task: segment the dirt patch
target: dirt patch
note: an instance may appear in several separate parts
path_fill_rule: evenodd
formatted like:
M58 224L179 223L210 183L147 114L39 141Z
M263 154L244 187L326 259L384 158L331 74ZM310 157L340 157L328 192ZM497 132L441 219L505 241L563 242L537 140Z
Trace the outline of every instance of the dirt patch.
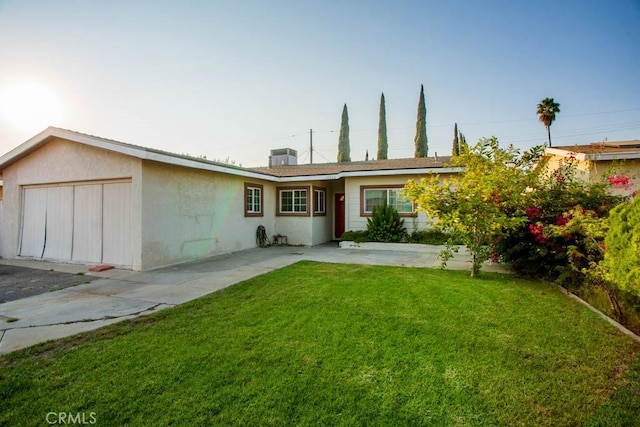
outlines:
M100 277L74 274L30 268L6 265L0 265L0 303L16 300L85 283L98 279Z

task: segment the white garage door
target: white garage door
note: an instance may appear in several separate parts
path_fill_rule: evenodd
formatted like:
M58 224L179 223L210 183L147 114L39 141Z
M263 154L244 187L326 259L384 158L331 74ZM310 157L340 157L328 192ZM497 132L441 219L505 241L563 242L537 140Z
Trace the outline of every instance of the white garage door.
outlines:
M113 265L130 267L132 263L130 240L130 211L131 182L113 182L111 183L94 183L25 188L24 193L23 218L20 251L20 256L89 263L104 263Z

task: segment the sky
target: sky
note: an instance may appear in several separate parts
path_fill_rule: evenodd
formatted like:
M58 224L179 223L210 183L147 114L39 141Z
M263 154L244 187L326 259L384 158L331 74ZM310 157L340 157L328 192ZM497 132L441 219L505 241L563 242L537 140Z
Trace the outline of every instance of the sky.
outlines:
M0 0L0 155L7 152L51 125L132 144L249 166L266 166L271 149L292 148L298 151L299 163L310 162L310 132L313 128L313 163L336 162L341 113L346 102L349 114L351 158L357 160L376 156L380 94L385 93L390 158L413 157L419 87L425 85L429 155L450 156L455 122L471 144L483 137L497 136L502 145L512 144L523 149L546 142L546 131L535 112L542 98L553 97L561 110L551 128L553 146L640 138L640 0L504 0L468 1L245 0L105 1L85 0Z

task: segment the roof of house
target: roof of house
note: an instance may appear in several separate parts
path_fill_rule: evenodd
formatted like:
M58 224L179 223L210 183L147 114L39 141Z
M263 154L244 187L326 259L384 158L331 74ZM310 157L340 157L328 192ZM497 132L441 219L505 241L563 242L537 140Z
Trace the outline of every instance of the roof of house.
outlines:
M392 171L396 172L400 170L409 172L413 170L436 169L447 167L451 160L451 157L425 157L421 158L412 158L380 160L315 164L291 165L251 168L255 171L280 177L292 177L326 175L335 175L347 172L355 172Z
M30 154L50 142L58 138L123 154L142 159L149 160L195 168L204 169L235 174L245 174L250 171L241 167L194 157L136 145L56 127L49 127L37 135L0 157L0 171Z
M0 157L0 171L30 154L44 145L58 138L123 154L138 158L186 167L230 174L276 182L308 180L327 180L346 176L416 174L427 173L436 170L443 172L457 172L461 168L447 168L446 163L451 159L447 157L437 158L432 157L426 158L395 159L371 161L268 167L246 168L189 156L172 153L161 150L135 145L56 127L49 127L27 141Z
M640 158L640 140L628 140L624 141L610 141L593 143L585 145L561 146L546 148L546 154L558 155L566 157L572 155L581 160L612 160L635 159Z

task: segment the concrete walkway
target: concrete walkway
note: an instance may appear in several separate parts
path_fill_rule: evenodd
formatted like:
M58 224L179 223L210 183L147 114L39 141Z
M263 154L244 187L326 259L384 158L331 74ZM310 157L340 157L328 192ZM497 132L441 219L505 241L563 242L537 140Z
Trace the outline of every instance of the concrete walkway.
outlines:
M426 247L422 252L407 252L379 250L339 249L335 243L312 247L281 247L257 248L146 272L136 272L115 269L99 273L88 273L88 266L19 260L0 260L2 264L75 273L81 272L101 277L92 282L18 300L0 304L0 355L42 342L71 335L187 302L264 273L275 270L302 260L309 260L325 262L416 267L440 267L437 257L439 249ZM469 256L462 253L448 262L448 269L470 269ZM498 265L487 264L483 269L487 271L505 271Z

